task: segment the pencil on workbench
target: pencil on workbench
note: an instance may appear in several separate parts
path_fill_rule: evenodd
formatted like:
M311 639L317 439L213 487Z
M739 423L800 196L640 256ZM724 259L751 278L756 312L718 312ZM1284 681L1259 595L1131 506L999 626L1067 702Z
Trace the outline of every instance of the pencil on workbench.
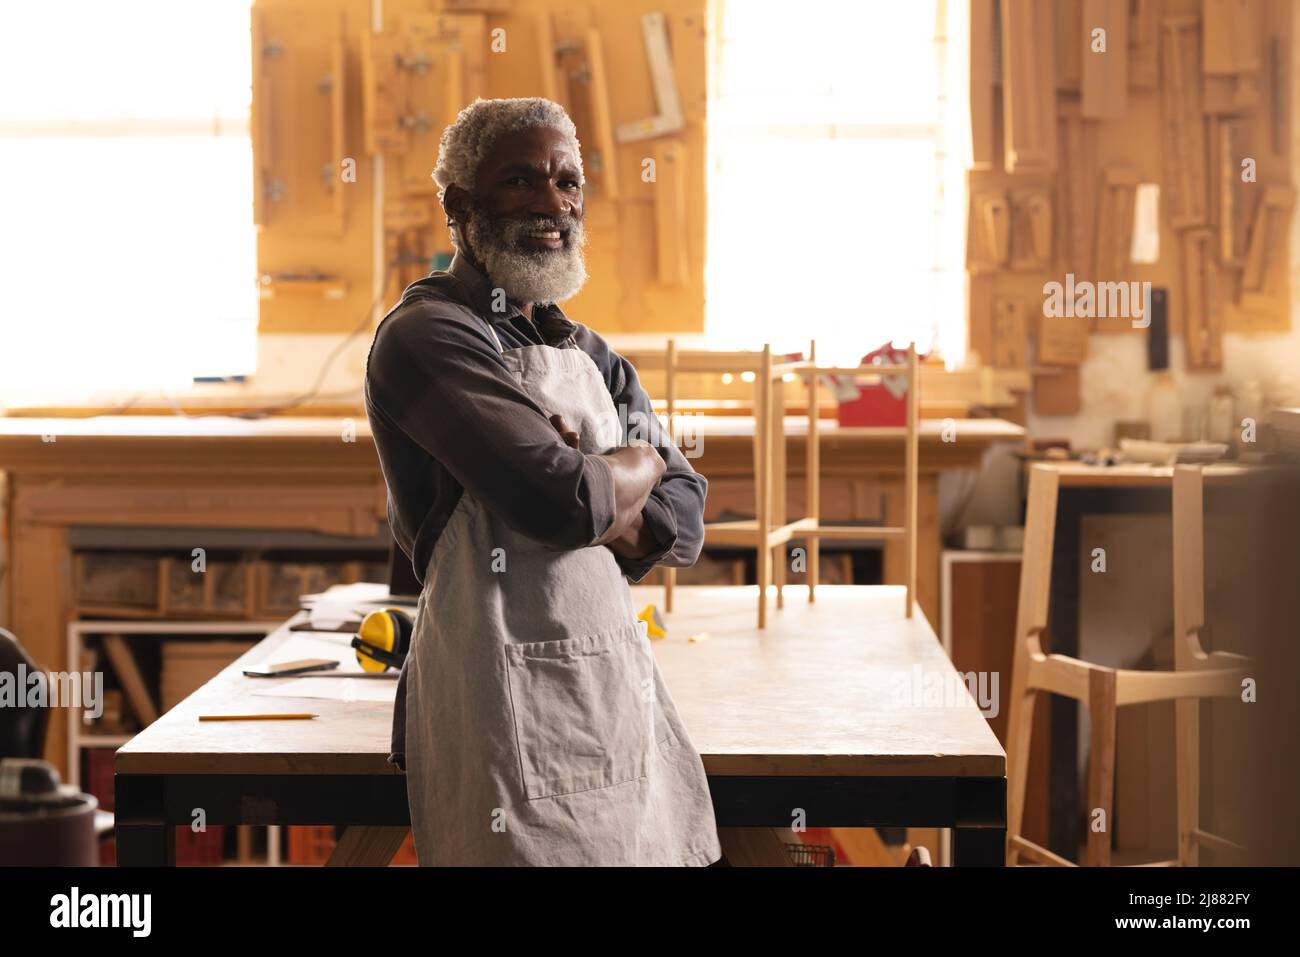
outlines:
M258 714L236 715L200 715L198 720L203 721L264 720L283 720L312 719L319 715L308 713L287 713L285 714Z

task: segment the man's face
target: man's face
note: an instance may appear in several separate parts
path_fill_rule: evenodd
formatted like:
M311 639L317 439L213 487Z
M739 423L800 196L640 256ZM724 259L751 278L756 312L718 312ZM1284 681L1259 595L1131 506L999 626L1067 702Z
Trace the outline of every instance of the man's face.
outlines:
M587 280L582 248L585 238L582 225L583 201L576 158L560 132L547 128L534 128L503 135L484 158L477 172L475 190L464 203L469 213L459 217L465 224L464 236L491 280L516 302L551 303L573 297Z

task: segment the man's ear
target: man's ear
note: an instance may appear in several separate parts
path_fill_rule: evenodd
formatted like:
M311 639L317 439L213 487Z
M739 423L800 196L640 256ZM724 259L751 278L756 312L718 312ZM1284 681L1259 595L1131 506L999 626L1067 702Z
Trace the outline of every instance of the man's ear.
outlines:
M448 217L457 224L463 226L468 220L471 205L469 193L459 185L450 184L444 192L443 205Z

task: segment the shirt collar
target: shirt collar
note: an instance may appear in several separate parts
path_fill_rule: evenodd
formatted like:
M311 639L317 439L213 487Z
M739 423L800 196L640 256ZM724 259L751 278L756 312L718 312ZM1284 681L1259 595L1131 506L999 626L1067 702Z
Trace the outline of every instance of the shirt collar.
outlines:
M478 313L491 322L523 315L516 304L507 300L505 313L494 311L493 306L495 287L488 276L473 264L459 250L454 253L447 272L461 282L469 295L470 304ZM535 305L533 311L533 321L548 343L556 344L570 337L577 330L577 324L567 318L558 305Z

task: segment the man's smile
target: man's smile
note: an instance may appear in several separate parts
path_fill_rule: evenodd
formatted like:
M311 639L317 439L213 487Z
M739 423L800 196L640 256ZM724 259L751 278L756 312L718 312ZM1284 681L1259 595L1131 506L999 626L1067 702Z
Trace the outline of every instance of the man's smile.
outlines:
M538 250L559 250L567 243L568 230L553 229L547 230L534 229L524 232L521 236L521 244L528 248Z

